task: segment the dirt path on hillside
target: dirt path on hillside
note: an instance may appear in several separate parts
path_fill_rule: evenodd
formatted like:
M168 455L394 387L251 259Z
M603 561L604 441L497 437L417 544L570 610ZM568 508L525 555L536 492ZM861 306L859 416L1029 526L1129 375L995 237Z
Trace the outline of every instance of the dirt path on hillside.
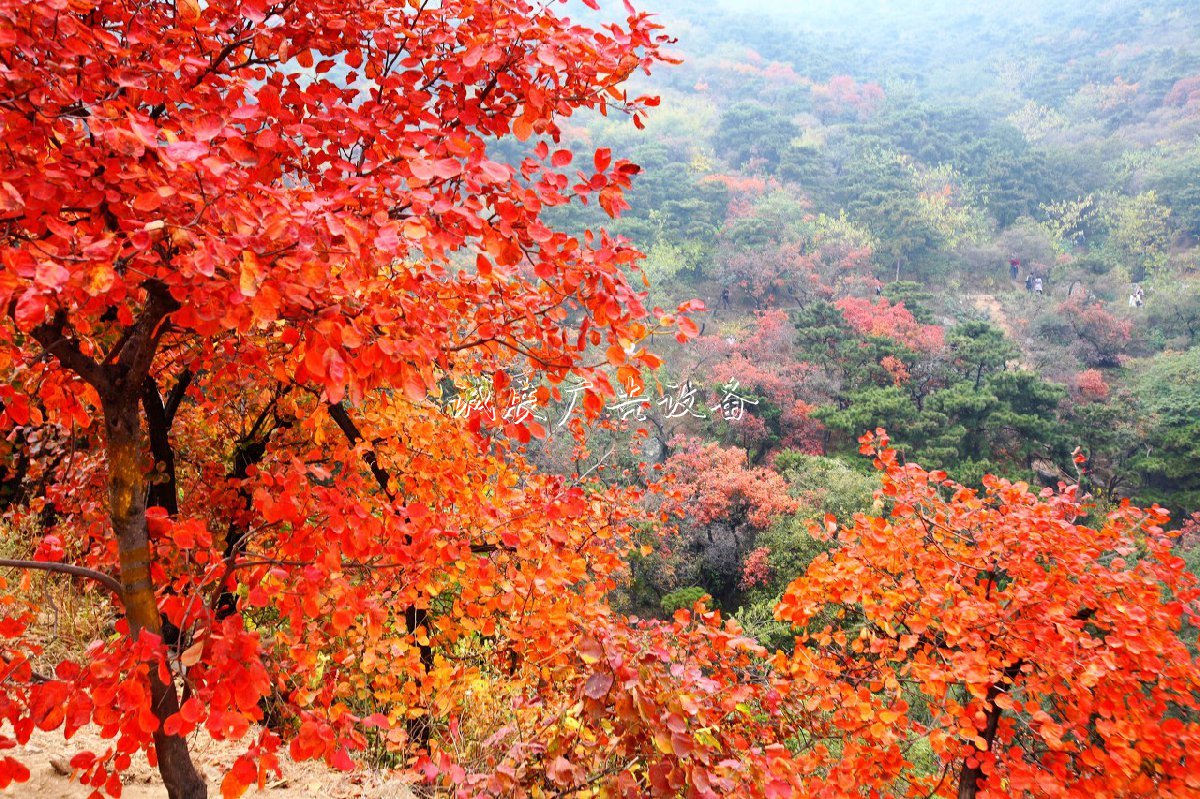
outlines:
M1009 364L1019 369L1037 371L1028 363L1029 354L1026 350L1022 339L1018 334L1001 302L993 294L968 294L963 297L968 301L992 323L1002 330L1007 338L1017 345L1019 353L1018 360Z
M52 733L36 732L27 747L6 751L5 755L14 756L28 767L31 773L30 781L0 791L0 799L87 799L92 789L72 779L69 760L80 751L104 752L114 742L102 740L94 729L80 730L70 741L64 741L60 732ZM416 799L407 785L382 773L363 771L346 774L334 771L319 763L296 763L282 755L283 776L268 782L263 791L253 790L244 795L251 799ZM198 735L192 742L193 756L201 773L208 779L210 799L220 797L220 782L237 756L244 751L241 747ZM158 771L149 767L143 756L135 755L133 764L126 773L122 799L167 799Z
M990 294L973 294L964 296L970 300L976 309L983 313L1013 341L1018 343L1019 339L1003 306L995 296Z

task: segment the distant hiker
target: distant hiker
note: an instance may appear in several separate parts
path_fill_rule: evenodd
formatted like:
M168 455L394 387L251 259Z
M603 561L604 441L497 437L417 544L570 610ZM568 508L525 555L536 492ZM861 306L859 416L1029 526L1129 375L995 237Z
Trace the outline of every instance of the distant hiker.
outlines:
M876 297L882 296L882 284L877 278L874 283L874 292Z
M730 304L730 291L727 286L723 288L721 294L721 304L723 309L728 309Z
M1135 307L1142 307L1144 300L1144 294L1142 286L1139 284L1136 288L1134 294L1135 303Z
M1032 292L1034 288L1034 278L1032 273L1029 273L1026 278L1025 282L1025 286L1026 290Z
M1019 276L1020 261L1015 258L1010 258L1009 262L1010 272L1010 280L1016 281Z
M1034 279L1034 290L1036 294L1041 295L1043 294L1043 280L1040 276Z
M1136 289L1128 295L1128 307L1133 308L1138 307L1138 302Z

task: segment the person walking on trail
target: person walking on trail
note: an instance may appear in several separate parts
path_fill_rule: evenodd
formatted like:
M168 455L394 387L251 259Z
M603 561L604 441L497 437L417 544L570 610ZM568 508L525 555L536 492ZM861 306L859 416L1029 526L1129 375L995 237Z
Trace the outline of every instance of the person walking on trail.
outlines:
M728 309L730 304L730 292L727 286L723 288L721 294L721 307L724 309Z
M1014 281L1018 280L1019 274L1020 261L1014 257L1011 257L1009 261L1010 275L1010 279Z
M1027 291L1032 292L1034 288L1034 277L1031 271L1027 276L1025 282L1025 287Z
M1144 294L1142 286L1139 284L1135 289L1134 295L1135 307L1139 308L1142 307L1144 300Z
M1036 294L1041 295L1043 294L1043 280L1040 276L1034 279L1034 290Z
M877 277L874 282L874 293L876 297L880 297L882 294L882 289L883 287L881 282Z

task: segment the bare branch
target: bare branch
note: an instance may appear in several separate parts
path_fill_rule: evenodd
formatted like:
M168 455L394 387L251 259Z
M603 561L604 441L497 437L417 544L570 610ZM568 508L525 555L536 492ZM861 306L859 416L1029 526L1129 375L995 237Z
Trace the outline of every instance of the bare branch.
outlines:
M0 559L0 567L7 568L37 570L56 573L61 573L90 579L102 585L115 594L118 599L123 599L123 590L121 584L114 578L101 572L84 567L61 563L36 561Z

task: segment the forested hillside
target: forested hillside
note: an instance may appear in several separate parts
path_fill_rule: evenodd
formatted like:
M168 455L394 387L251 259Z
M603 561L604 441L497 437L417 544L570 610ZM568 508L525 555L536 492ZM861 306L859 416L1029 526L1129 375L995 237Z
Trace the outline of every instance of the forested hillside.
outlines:
M282 774L317 775L307 794L436 797L739 799L1196 799L1200 784L1200 15L1180 1L656 0L337 0L0 0L0 795L119 796L136 775L156 769L149 795L186 799L298 790Z
M717 10L684 1L659 4L683 62L648 82L663 99L642 133L599 118L579 122L567 134L581 148L604 145L626 152L642 167L615 229L643 248L652 299L666 306L695 296L704 302L699 342L668 353L648 415L648 459L728 475L733 467L776 481L803 509L775 508L773 523L756 525L735 510L697 525L694 511L672 563L648 565L634 603L646 611L709 591L731 610L776 591L797 573L797 520L869 508L871 480L856 454L859 434L884 427L904 455L973 486L988 472L1045 486L1078 482L1102 511L1124 498L1169 507L1178 526L1200 505L1200 349L1200 23L1184 4L1115 2L1081 8L1020 2L992 8L953 3L780 4ZM733 422L717 407L735 380L745 416ZM701 413L677 413L682 385L699 390ZM567 225L584 226L600 219L579 208L561 215Z

